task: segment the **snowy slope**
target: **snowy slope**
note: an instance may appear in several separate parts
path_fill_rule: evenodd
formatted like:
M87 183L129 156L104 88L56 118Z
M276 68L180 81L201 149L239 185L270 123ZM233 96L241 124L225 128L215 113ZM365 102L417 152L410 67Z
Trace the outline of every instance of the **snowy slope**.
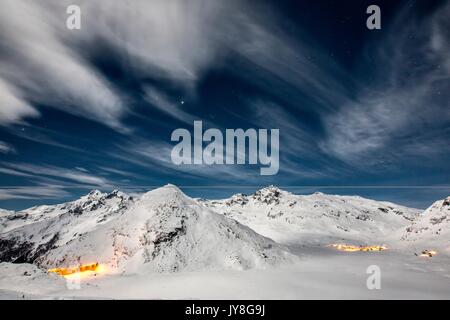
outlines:
M7 210L1 209L0 210L0 233L3 232L5 225L1 224L5 221L6 221L10 220L6 217L11 216L14 214L14 211Z
M108 194L95 190L75 201L52 206L39 206L16 212L3 218L1 222L2 228L0 235L0 261L21 263L25 262L32 263L53 247L70 242L97 228L103 224L121 214L131 206L133 199L120 191L114 191Z
M66 284L63 278L60 277L55 274L49 274L43 270L39 269L37 266L30 264L22 264L0 263L0 290L6 287L9 292L19 292L26 288L27 295L42 295L43 291L44 291L48 294L66 289ZM11 298L17 299L19 295L14 296Z
M260 190L251 195L237 194L228 199L220 200L200 200L205 205L252 228L259 233L282 243L325 244L344 239L356 242L360 244L383 243L392 232L408 225L421 211L386 202L381 202L367 199L357 196L341 196L316 193L309 195L296 195L271 186Z
M437 201L421 214L421 216L410 225L403 230L402 239L415 245L422 245L425 249L428 245L428 249L433 248L440 248L445 250L450 254L450 197L445 198L447 199Z
M37 207L17 214L29 214L23 220L21 226L6 224L7 232L0 234L0 261L33 263L47 268L86 263L98 262L108 265L111 271L127 271L131 272L196 270L213 269L243 269L272 266L281 262L292 261L296 258L271 240L257 234L252 230L232 220L213 212L185 195L175 186L169 185L146 193L137 199L133 199L119 192L108 194L93 192L77 201L56 206Z
M22 211L4 211L4 215L0 213L0 234L26 225L44 221L49 221L65 214L69 214L76 216L86 212L91 212L90 216L98 216L100 220L106 220L108 216L120 211L128 206L133 199L122 192L115 190L109 194L101 192L97 190L93 190L88 194L75 201L56 205L46 205L33 207Z
M12 211L2 209L0 209L0 218L4 217L12 213L14 212Z

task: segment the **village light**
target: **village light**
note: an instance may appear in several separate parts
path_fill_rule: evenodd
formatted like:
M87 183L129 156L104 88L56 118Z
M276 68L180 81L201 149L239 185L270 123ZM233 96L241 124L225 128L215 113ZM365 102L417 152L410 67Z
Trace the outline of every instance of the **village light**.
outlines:
M377 251L388 250L387 246L382 245L368 246L356 246L344 244L332 244L328 246L330 246L336 248L337 250L350 252L365 251Z
M437 251L433 250L424 250L424 252L423 250L419 256L424 257L432 257L436 255L437 255Z
M91 263L93 264L89 264L81 265L76 267L62 268L57 268L49 269L48 272L51 273L56 273L62 276L66 277L70 277L75 275L77 276L82 274L86 274L86 275L94 273L104 273L106 270L105 266L98 263Z

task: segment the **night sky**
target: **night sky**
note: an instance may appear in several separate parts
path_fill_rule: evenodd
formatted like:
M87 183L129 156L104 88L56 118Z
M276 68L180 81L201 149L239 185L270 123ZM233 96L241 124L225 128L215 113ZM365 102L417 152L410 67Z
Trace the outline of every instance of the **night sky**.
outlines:
M50 1L0 0L0 208L21 209L38 204L51 204L75 199L91 190L142 192L171 182L192 197L223 198L239 192L252 193L257 189L272 184L295 193L316 192L358 195L423 208L450 194L450 1L336 1L158 1ZM202 120L205 128L280 129L280 169L276 176L260 176L260 165L173 165L169 154L175 143L170 140L171 132L179 127L193 131L193 120ZM81 30L66 29L66 8L71 3L81 7ZM381 31L366 28L367 7L372 4L381 7Z

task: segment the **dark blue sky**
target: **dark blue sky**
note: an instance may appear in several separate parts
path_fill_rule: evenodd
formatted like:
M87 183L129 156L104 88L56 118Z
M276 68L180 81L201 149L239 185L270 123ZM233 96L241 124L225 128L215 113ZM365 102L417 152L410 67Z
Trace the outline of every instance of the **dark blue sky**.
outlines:
M106 191L117 189L129 192L140 192L169 183L177 184L189 195L203 197L225 197L238 192L250 193L263 186L273 184L297 193L321 192L360 195L423 208L450 194L450 104L450 1L179 1L134 1L127 5L122 1L19 1L2 0L0 17L0 207L13 209L74 199L94 188ZM194 120L202 120L205 128L280 128L280 172L274 176L259 176L259 165L174 166L170 159L172 131L178 128L192 129ZM81 30L68 30L65 25L67 4L79 4L82 13ZM372 4L380 5L382 30L368 30L366 8Z

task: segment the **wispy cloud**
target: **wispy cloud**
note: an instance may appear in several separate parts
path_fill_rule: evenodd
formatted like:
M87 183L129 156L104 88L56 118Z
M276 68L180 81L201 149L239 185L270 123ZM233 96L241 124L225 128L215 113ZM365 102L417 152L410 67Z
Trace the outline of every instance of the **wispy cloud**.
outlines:
M11 153L16 153L16 149L11 145L5 142L0 140L0 153L6 154Z
M350 83L352 79L346 75L344 69L330 60L328 54L315 44L314 39L310 39L308 35L300 30L296 30L297 36L293 38L288 36L286 32L280 26L279 18L275 15L263 11L258 15L253 14L251 19L245 19L241 21L242 25L238 25L233 34L235 41L233 49L237 55L243 57L241 67L252 72L247 72L237 69L241 73L240 76L247 76L249 81L257 84L283 101L296 104L304 103L306 97L315 103L317 107L327 109L338 102L347 100L347 92L345 84ZM239 31L243 29L248 31L244 35Z
M67 112L102 122L115 128L120 127L119 118L124 110L120 97L113 91L105 79L99 74L69 45L71 36L76 37L63 27L66 18L64 7L54 2L43 2L3 0L0 15L0 37L2 44L3 53L0 57L2 65L0 75L7 84L9 95L2 96L8 103L6 112L1 112L3 123L15 122L31 115L36 116L37 112L30 105L36 102L61 109ZM0 90L5 91L5 85L0 85Z
M121 170L114 168L110 167L100 166L99 169L108 173L112 173L118 175L120 175L126 177L135 176L131 173L123 170Z
M310 46L288 38L277 26L277 18L265 6L235 0L210 2L194 0L183 1L179 0L170 1L160 0L148 1L138 0L131 2L115 1L113 6L110 1L77 1L82 9L82 30L71 31L64 28L66 6L73 3L69 0L40 2L4 0L0 17L2 26L0 34L5 53L0 58L3 65L0 75L7 83L11 110L4 117L3 123L19 121L25 117L38 114L32 105L36 103L45 104L76 115L102 122L115 128L123 128L121 118L127 111L121 92L110 84L87 60L83 52L88 51L100 39L109 44L126 63L129 71L142 77L149 77L179 84L191 91L208 71L221 65L231 56L244 57L251 66L264 70L296 89L318 92L313 95L317 100L328 101L342 95L340 83L324 74L328 71L338 73L329 65L319 67L321 53ZM163 93L147 88L145 97L156 107L182 121L189 121L190 115L174 104L172 100ZM330 96L330 87L336 88L332 92L334 96Z
M56 166L46 165L36 165L21 163L0 163L0 174L25 178L27 182L26 185L0 186L0 200L21 199L59 199L71 195L74 189L79 190L87 190L96 188L105 189L113 189L118 185L115 182L100 176L89 173L86 169L80 168L76 168L70 169Z
M68 141L70 140L74 140L74 137L61 132L40 127L36 125L25 125L18 129L13 127L5 129L11 134L26 140L49 146L56 147L68 150L85 153L89 153L88 150L79 148L69 144ZM78 137L78 143L80 140Z
M187 92L195 101L197 87L209 72L217 70L264 90L261 97L248 96L248 110L237 110L243 121L261 128L279 128L281 132L280 173L295 178L320 178L347 174L350 167L365 167L401 156L413 157L448 152L448 125L450 117L449 75L450 65L449 5L441 8L425 22L405 21L406 14L389 30L383 31L385 37L368 47L369 58L354 56L356 66L360 63L365 67L373 63L378 71L370 75L350 72L329 56L327 52L300 30L286 32L272 8L260 2L183 0L77 1L82 9L82 30L70 31L64 27L66 6L74 2L69 0L27 1L2 0L0 23L0 126L8 126L8 132L27 140L93 155L89 160L98 171L89 166L85 169L21 163L1 163L0 174L26 178L36 183L53 185L89 187L117 187L115 175L127 178L144 178L100 162L117 159L147 170L143 175L182 178L215 183L252 181L256 176L263 183L256 167L254 171L244 166L175 166L170 159L170 136L164 137L146 127L141 133L150 138L139 137L129 128L139 114L129 110L128 95L156 111L163 113L178 121L151 119L159 125L176 126L177 121L190 125L199 118L193 109L181 104L173 92ZM119 143L109 150L110 144L98 144L106 150L98 158L95 150L76 146L84 143L77 137L30 125L19 131L10 125L45 115L44 106L96 121L119 131ZM111 59L131 77L136 86L130 91L114 83L91 59L102 44L114 53ZM303 108L314 115L315 128L306 126L300 112ZM0 141L0 153L10 153L15 150L13 146ZM17 188L9 193L23 196L31 190ZM98 139L110 139L105 133Z
M149 169L158 168L158 173L163 173L168 177L189 178L193 179L198 178L211 178L211 182L229 181L230 178L234 181L241 181L259 176L259 170L249 170L249 168L245 168L241 165L176 165L171 162L171 152L174 145L169 143L161 142L136 141L124 146L120 146L121 152L115 152L112 156L123 161Z
M0 78L0 125L6 125L22 121L22 118L27 117L35 117L39 115L38 111L35 109L26 101L21 97L15 88L5 82L4 80Z
M34 186L6 187L0 187L0 200L23 199L41 199L60 198L65 197L71 195L60 186L42 185L36 185Z
M346 161L368 165L383 161L389 161L393 157L409 154L414 144L416 149L414 157L426 156L424 149L417 146L418 141L423 145L438 145L445 135L450 119L450 94L447 89L450 85L450 69L448 69L450 44L448 34L448 16L450 12L450 4L443 7L428 19L421 22L409 17L409 21L405 21L405 15L401 15L397 23L392 26L392 30L382 44L376 43L378 49L370 48L376 54L374 58L379 68L377 81L358 93L358 97L342 104L337 112L332 112L322 115L327 137L321 144L323 151ZM448 148L433 150L446 152ZM423 136L421 132L428 132ZM362 158L367 161L360 162Z
M183 110L182 106L180 101L174 101L172 100L162 92L150 86L146 86L144 89L144 99L152 106L158 109L162 112L169 115L178 120L187 124L192 125L194 120L197 120L198 118Z
M9 168L0 167L0 173L1 173L12 176L27 177L31 178L34 177L33 175L28 173L24 172Z
M240 1L205 1L191 0L183 1L177 0L173 1L157 0L152 1L138 0L131 2L115 1L113 6L109 0L91 1L79 1L84 13L86 26L92 32L82 34L90 41L99 37L108 40L126 57L132 58L129 63L130 68L136 73L146 76L150 74L154 77L182 83L188 87L194 84L217 60L223 53L226 32L236 19L232 13L242 14L243 10L238 10L245 4Z
M58 180L67 180L85 185L86 187L90 186L107 187L111 185L107 179L86 173L76 169L74 170L55 166L26 164L22 163L2 163L3 169L2 173L19 176L30 175L36 178L49 177Z
M322 178L331 177L336 178L348 173L348 169L337 163L325 153L321 149L318 143L317 135L313 131L309 130L304 122L282 105L268 101L257 100L247 102L253 116L250 120L257 128L278 128L280 131L280 172L288 175L285 179L297 180L307 178Z
M328 73L336 75L344 73L329 63L313 45L289 38L278 26L278 18L269 8L258 4L233 0L209 2L194 0L183 1L141 0L130 2L102 0L96 1L77 1L82 9L82 30L70 31L63 27L66 18L65 7L73 2L66 0L41 2L5 0L0 14L1 24L0 38L5 45L0 59L4 67L0 73L8 88L10 110L3 115L3 123L15 122L38 114L33 104L40 103L104 123L112 127L125 130L120 118L128 111L120 91L112 86L105 77L90 65L83 53L102 40L110 45L127 64L130 73L180 84L188 90L194 89L197 83L210 69L219 67L231 56L247 62L240 66L252 71L263 70L273 78L268 82L265 77L254 77L250 80L270 89L276 80L289 85L279 86L280 97L286 97L298 90L309 93L312 98L323 105L340 100L345 96L345 87ZM156 108L183 122L192 122L193 116L165 93L148 86L144 90L144 98ZM248 73L239 68L241 77ZM291 86L291 90L287 92L280 89Z

